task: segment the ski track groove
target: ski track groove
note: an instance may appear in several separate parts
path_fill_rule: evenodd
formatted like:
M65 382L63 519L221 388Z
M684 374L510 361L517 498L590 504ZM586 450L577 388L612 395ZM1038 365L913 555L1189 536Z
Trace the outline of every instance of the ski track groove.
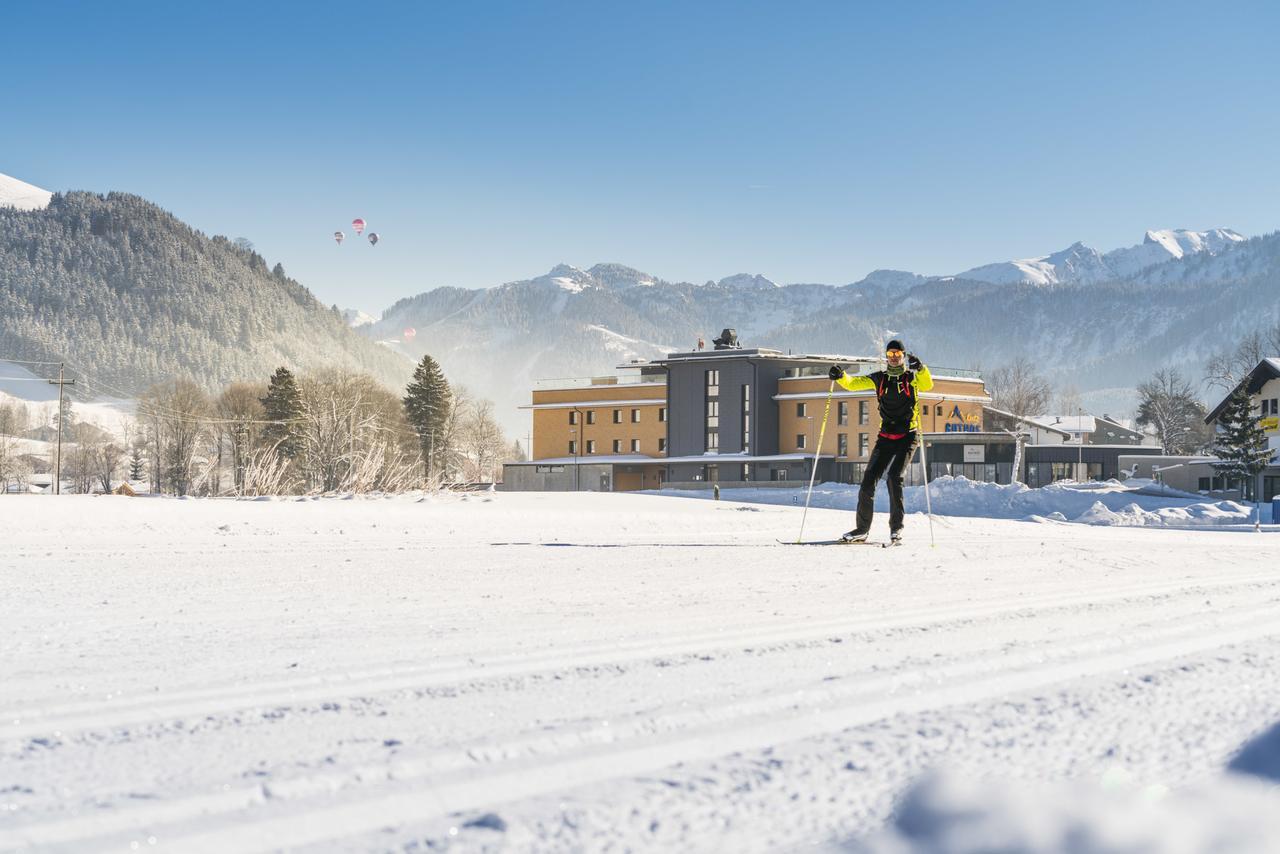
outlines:
M704 632L670 639L658 644L645 640L616 643L591 643L535 653L513 651L448 659L434 664L351 676L349 671L255 684L249 691L237 686L218 689L198 689L154 695L138 695L122 701L97 700L46 707L30 706L0 710L0 742L51 734L104 729L129 724L154 723L266 706L276 706L484 681L595 666L775 644L820 642L832 635L866 634L995 618L1011 614L1069 608L1081 605L1121 604L1132 599L1142 600L1181 593L1219 592L1241 586L1280 586L1275 572L1218 581L1173 582L1161 584L1131 583L1083 594L1035 598L1018 596L979 605L946 606L901 612L891 619L844 618L821 622L807 621L765 630L743 626L731 632Z
M1157 624L1096 631L1076 637L1032 642L1012 655L1001 646L918 673L886 673L861 682L765 693L751 698L707 701L697 708L655 715L634 713L631 727L612 727L607 735L591 729L487 745L480 753L502 760L476 766L475 746L442 753L440 762L420 762L278 781L270 784L28 825L0 837L0 845L60 845L133 831L155 834L182 851L257 851L322 842L400 822L413 821L493 804L494 791L508 801L735 752L755 750L780 742L807 738L900 714L977 701L1102 672L1110 672L1280 634L1274 602L1260 599L1250 607L1192 617L1174 614ZM1143 585L1141 591L1095 591L1089 595L1022 601L1007 607L979 609L984 615L1091 604L1137 602L1164 594L1200 595L1208 591L1280 584L1273 573L1215 582ZM227 813L266 810L268 816L243 815L236 825L208 831L189 826L173 838L163 828L180 821L208 821ZM353 786L369 788L345 795L342 805L309 803L317 796ZM919 612L914 618L889 621L900 627L921 626ZM830 630L814 632L811 624L805 637L826 638ZM748 640L753 647L765 645L758 633ZM795 712L785 718L773 715L788 708ZM865 624L853 624L851 631L869 631Z

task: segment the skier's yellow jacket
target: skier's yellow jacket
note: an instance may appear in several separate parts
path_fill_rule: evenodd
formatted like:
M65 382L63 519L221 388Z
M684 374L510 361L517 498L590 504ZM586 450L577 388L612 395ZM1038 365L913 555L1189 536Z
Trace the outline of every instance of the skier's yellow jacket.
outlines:
M875 390L881 422L880 435L895 436L920 430L919 393L933 389L933 382L929 369L922 364L919 371L905 370L895 377L886 371L877 371L867 375L844 375L835 382L848 391Z

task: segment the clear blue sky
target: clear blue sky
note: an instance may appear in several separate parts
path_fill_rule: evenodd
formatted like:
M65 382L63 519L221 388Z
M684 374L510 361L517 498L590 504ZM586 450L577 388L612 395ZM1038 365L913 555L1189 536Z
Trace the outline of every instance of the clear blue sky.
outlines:
M1280 3L1241 3L1219 10L1203 3L696 4L692 3L63 3L6 4L0 67L0 172L52 189L128 190L153 200L205 232L247 237L326 301L378 312L396 299L442 285L478 287L541 274L556 263L621 262L667 279L697 281L754 271L783 282L848 283L881 266L942 274L990 261L1047 253L1078 239L1104 250L1138 242L1145 228L1229 226L1249 235L1280 229L1280 65L1276 48ZM384 238L376 249L352 240L338 248L329 235L360 215Z

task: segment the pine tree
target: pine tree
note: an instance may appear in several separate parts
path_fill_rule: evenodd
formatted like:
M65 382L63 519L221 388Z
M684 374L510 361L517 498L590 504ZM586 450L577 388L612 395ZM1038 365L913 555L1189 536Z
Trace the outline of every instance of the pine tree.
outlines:
M403 399L407 419L418 436L423 455L427 480L431 480L438 468L438 463L444 451L442 440L446 432L446 423L452 400L452 392L438 363L428 355L424 355L417 367Z
M1268 465L1271 454L1266 436L1252 410L1252 397L1241 384L1232 394L1218 421L1220 429L1215 438L1213 453L1220 461L1214 464L1215 470L1224 476L1229 485L1234 479L1240 481L1245 488L1256 482L1257 477Z
M275 445L279 456L286 459L294 459L301 450L301 437L299 429L299 422L303 415L301 395L293 375L286 367L279 367L270 379L266 396L261 399L264 409L264 420L281 423L269 423L262 432L262 441L269 446Z
M132 447L129 463L129 480L135 482L142 481L144 473L144 462L142 458L142 448L140 442L135 442Z

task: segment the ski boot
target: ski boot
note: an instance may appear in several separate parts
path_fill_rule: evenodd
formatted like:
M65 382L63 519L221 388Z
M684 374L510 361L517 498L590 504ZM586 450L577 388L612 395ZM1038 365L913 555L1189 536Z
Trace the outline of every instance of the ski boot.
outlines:
M854 529L840 536L840 543L858 544L867 542L868 533L864 532L858 532Z
M896 530L891 532L890 539L890 546L898 546L902 544L902 530Z

